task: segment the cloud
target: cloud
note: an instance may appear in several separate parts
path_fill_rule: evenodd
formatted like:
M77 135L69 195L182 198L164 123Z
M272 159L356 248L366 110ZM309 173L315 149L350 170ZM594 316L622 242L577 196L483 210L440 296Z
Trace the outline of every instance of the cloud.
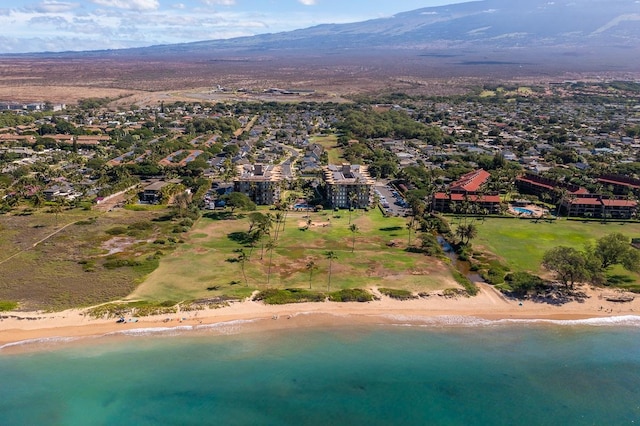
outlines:
M230 6L235 5L235 0L202 0L203 3L207 5L217 5Z
M159 0L90 0L94 3L101 6L111 7L115 8L133 10L137 10L141 11L146 10L155 10L159 8Z
M77 3L64 2L56 1L46 0L38 4L32 9L40 13L58 13L67 12L75 9L81 6Z
M298 0L299 2L300 3L307 6L311 6L316 4L316 0Z

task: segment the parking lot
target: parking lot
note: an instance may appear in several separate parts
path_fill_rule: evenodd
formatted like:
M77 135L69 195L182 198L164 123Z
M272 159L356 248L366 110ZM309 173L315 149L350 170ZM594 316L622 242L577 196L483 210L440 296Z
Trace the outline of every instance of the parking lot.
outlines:
M396 190L388 185L383 183L377 183L374 189L377 195L379 196L381 205L387 214L393 216L405 216L408 211L406 202Z

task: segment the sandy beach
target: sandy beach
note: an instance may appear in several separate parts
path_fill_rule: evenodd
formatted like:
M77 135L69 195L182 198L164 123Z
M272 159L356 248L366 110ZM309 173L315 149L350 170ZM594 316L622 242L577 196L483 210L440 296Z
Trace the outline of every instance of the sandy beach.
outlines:
M628 316L640 316L640 297L626 302L614 302L606 300L612 291L600 289L583 289L588 298L582 301L573 301L560 305L507 299L492 287L482 284L480 293L474 297L448 298L435 294L428 297L406 301L398 301L383 296L380 300L364 303L306 303L274 306L252 301L235 302L226 307L185 312L169 315L129 318L123 323L118 323L113 319L95 319L85 315L84 310L70 310L52 313L34 312L20 312L2 313L0 323L0 349L13 346L17 343L57 339L91 337L144 330L191 329L195 330L216 325L234 324L233 330L221 326L221 332L238 332L301 327L374 323L389 324L405 323L418 324L441 322L446 325L454 318L463 323L474 319L487 320L582 320L586 319Z

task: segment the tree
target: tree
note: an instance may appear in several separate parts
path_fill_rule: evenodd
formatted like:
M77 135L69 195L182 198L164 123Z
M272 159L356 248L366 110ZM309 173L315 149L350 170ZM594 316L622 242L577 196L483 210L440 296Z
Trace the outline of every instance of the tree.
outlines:
M174 203L178 208L179 213L180 217L183 217L185 212L189 206L192 198L190 192L183 191L174 196Z
M559 246L551 249L544 253L542 262L542 266L556 274L557 279L561 281L567 287L572 288L575 282L588 279L590 275L587 266L587 259L585 254L573 248L564 246Z
M231 207L232 212L237 208L244 210L248 210L252 211L256 209L256 205L245 194L238 192L232 192L224 196L223 198L226 202L227 206Z
M352 252L354 252L355 246L355 237L359 230L358 226L355 224L351 224L349 227L350 232L351 230L352 236Z
M245 281L245 285L248 287L248 283L245 271L245 264L248 260L248 256L244 250L242 249L241 248L237 257L237 261L240 263L241 267L242 274Z
M333 260L338 258L336 253L333 251L329 251L325 252L325 258L329 260L328 278L327 291L330 291L331 278L332 272L332 262Z
M353 192L349 194L349 224L351 224L352 212L354 208L353 209L353 204L358 198L358 194L354 192Z
M472 223L466 224L461 224L457 227L456 231L456 235L460 238L462 244L465 245L469 244L471 240L477 236L477 229L476 225Z
M267 242L266 247L270 254L269 259L268 271L267 280L267 285L269 285L270 281L270 277L271 271L273 252L276 247L277 247L277 243L275 239L272 238Z
M613 265L618 264L622 264L626 267L623 263L632 249L635 253L635 249L630 245L630 240L621 233L613 233L597 240L594 252L595 255L599 257L602 263L602 268L607 269ZM631 265L631 269L626 268L630 270L635 270L639 267Z
M305 266L307 271L309 271L309 289L311 289L311 285L313 273L314 270L317 269L317 265L315 261L314 260L310 260Z

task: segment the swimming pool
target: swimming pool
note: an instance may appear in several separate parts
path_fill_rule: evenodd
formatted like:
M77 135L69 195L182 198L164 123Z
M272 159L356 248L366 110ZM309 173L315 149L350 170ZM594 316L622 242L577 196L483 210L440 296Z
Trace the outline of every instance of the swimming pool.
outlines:
M533 211L525 208L519 207L513 207L513 210L517 212L518 213L528 215L533 215L534 213Z

